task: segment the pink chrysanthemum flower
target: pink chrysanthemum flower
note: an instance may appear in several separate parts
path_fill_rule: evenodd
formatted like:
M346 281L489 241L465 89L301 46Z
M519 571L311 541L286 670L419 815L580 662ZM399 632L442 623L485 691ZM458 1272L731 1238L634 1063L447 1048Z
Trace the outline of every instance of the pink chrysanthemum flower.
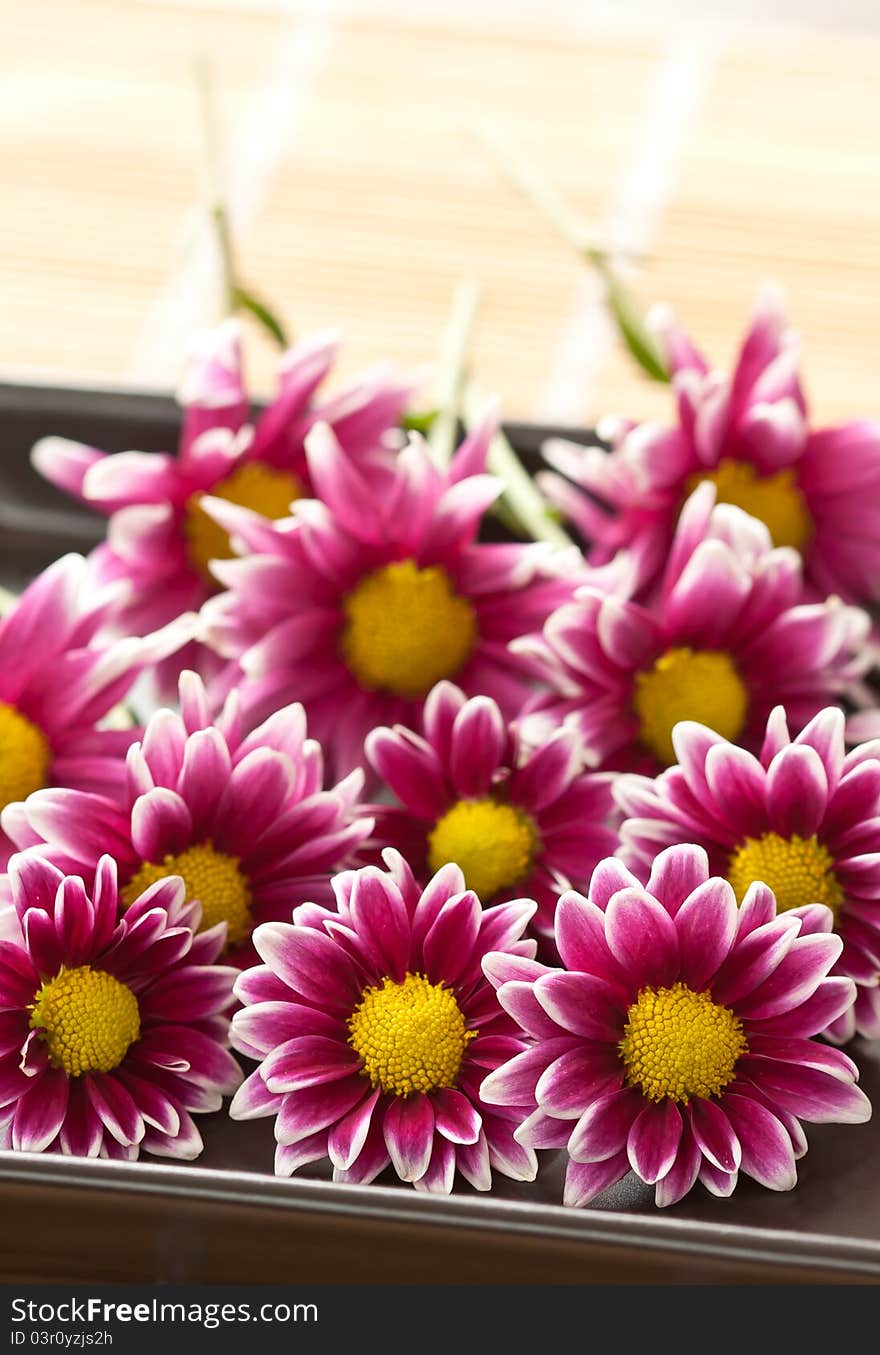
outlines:
M588 878L598 861L615 850L617 835L608 825L613 809L610 775L583 772L580 741L571 733L559 730L538 749L527 753L521 746L516 725L507 725L496 703L486 696L468 699L452 684L444 681L431 691L424 708L424 738L402 727L376 729L367 739L367 756L376 773L400 802L395 805L378 804L368 807L376 822L375 843L397 848L423 882L448 862L460 866L467 886L486 904L518 897L534 898L539 906L532 927L543 940L552 940L554 910L560 893L573 881Z
M536 943L520 940L536 905L521 899L483 910L456 867L445 866L423 891L400 856L389 849L384 856L390 873L370 867L335 877L339 914L309 909L294 914L294 925L270 922L257 929L253 940L265 964L241 974L234 991L245 1007L233 1017L233 1047L262 1062L237 1092L229 1113L237 1119L276 1115L276 1173L287 1176L305 1164L329 1157L337 1180L367 1184L391 1164L399 1178L424 1191L449 1192L457 1172L479 1190L489 1190L492 1170L518 1180L534 1179L537 1158L513 1139L514 1115L485 1106L478 1090L485 1073L525 1049L517 1024L503 1012L481 970L481 960L490 949L525 957L533 955Z
M151 883L170 874L184 878L187 900L199 902L204 928L226 923L231 960L246 964L253 957L248 938L255 923L290 915L291 907L305 900L330 900L329 877L372 830L372 819L359 817L356 805L363 778L357 771L334 788L322 790L323 768L320 746L307 737L302 707L282 708L245 738L241 734L237 700L233 696L213 723L202 682L194 673L183 673L180 683L180 715L163 708L150 719L141 742L129 749L125 791L117 800L68 790L43 790L6 813L7 829L18 845L48 857L66 872L92 880L100 856L109 852L118 864L123 905L131 904Z
M661 332L678 402L678 427L621 424L613 430L612 454L563 442L548 443L545 456L567 479L548 471L539 477L544 490L592 544L590 563L603 564L621 547L638 546L646 585L662 567L683 504L696 485L708 480L716 486L719 500L736 505L764 522L776 546L791 546L803 555L806 582L820 597L834 593L854 602L880 599L880 422L858 421L839 427L810 431L797 369L797 343L770 293L758 309L730 379L711 369L668 315Z
M638 776L620 777L614 791L625 820L620 830L624 858L645 877L658 850L679 843L699 843L708 853L712 872L727 877L740 901L756 880L772 889L780 913L806 904L825 904L831 911L844 948L834 972L856 980L859 1000L825 1034L836 1041L848 1040L858 1028L861 1034L880 1037L880 740L846 753L842 710L824 709L792 742L781 706L771 714L759 759L699 725L682 723L672 735L679 764L652 780Z
M589 900L573 892L562 896L556 915L556 940L564 972L508 955L487 956L484 965L503 1006L535 1040L535 1045L488 1076L481 1089L484 1100L503 1107L532 1106L515 1135L527 1147L566 1147L569 1159L563 1201L582 1207L632 1170L646 1183L656 1185L656 1204L669 1205L683 1198L699 1178L714 1195L728 1196L742 1171L770 1189L787 1191L796 1184L796 1161L807 1149L800 1121L860 1123L870 1118L871 1105L856 1084L858 1070L847 1056L810 1038L840 1017L856 996L852 979L827 976L842 950L841 938L827 933L833 917L819 905L777 915L773 893L762 884L752 884L740 908L728 881L710 877L706 853L696 846L678 846L657 856L646 889L613 857L600 864L592 878Z
M364 762L365 736L378 725L420 726L424 699L438 680L453 678L468 694L485 693L497 701L507 719L516 715L530 688L508 650L509 641L541 625L554 607L572 591L562 572L574 570L580 554L538 544L480 544L475 540L483 515L502 489L500 481L483 473L495 421L488 417L459 449L446 473L437 472L420 440L414 439L401 453L388 478L367 480L343 453L328 427L316 428L307 440L307 458L318 499L297 501L289 522L273 524L216 499L205 505L251 554L215 567L228 591L208 602L202 612L206 639L245 671L240 690L245 707L257 719L283 701L302 700L312 728L339 775Z
M114 605L114 589L106 589L96 596L84 586L87 566L82 558L71 554L54 563L29 586L0 623L0 809L42 787L60 786L110 794L124 785L126 750L139 733L135 730L102 727L112 709L122 701L141 672L187 642L194 618L181 617L158 633L143 638L101 643L94 637ZM12 843L0 832L0 868L5 868Z
M18 855L10 863L10 885L21 929L19 942L0 941L0 1003L4 1035L0 1057L0 1143L5 1149L133 1160L142 1152L188 1160L197 1157L204 1146L191 1114L216 1111L242 1080L237 1062L228 1050L229 1009L236 970L215 963L225 943L222 926L196 936L199 906L185 903L182 881L171 877L149 888L118 918L116 864L107 856L100 860L91 892L75 877L65 877L44 859Z
M304 437L317 420L329 423L347 454L364 463L381 454L383 440L399 419L411 388L389 373L377 370L357 384L320 403L314 394L332 365L337 347L334 337L321 333L293 348L281 363L279 396L251 425L244 386L238 323L230 320L200 340L179 394L184 413L177 456L132 451L109 455L62 438L45 438L34 447L33 464L50 481L109 518L108 539L92 555L96 580L131 580L131 595L114 619L123 634L143 634L199 605L219 588L209 562L233 555L226 532L202 508L204 495L212 495L274 519L287 516L292 501L311 492L311 481L304 453ZM210 657L200 647L192 646L176 669L204 662L211 671Z
M862 699L857 680L871 664L866 639L871 626L867 613L831 598L820 604L802 603L799 556L788 548L772 548L765 526L731 504L714 505L714 487L707 484L694 492L682 512L656 604L650 609L587 585L549 619L542 635L520 644L554 692L539 699L524 724L526 736L535 742L563 722L578 731L593 764L649 772L675 762L671 731L683 719L705 724L732 741L759 748L771 709L784 703L793 728L799 730L822 708L847 693Z

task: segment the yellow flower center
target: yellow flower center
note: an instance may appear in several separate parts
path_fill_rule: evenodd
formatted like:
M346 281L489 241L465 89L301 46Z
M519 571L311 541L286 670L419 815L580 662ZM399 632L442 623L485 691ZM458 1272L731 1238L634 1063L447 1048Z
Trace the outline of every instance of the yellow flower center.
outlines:
M527 815L510 805L486 798L459 801L438 821L428 836L428 861L432 874L451 861L462 869L467 887L475 892L486 903L503 889L510 888L528 875L539 841L535 825Z
M189 847L178 855L166 855L161 864L145 862L121 892L125 906L129 906L152 884L171 875L182 876L185 886L187 900L198 900L202 908L201 932L224 921L228 926L228 946L242 943L251 931L251 891L248 881L239 868L239 859L217 851L209 841Z
M240 465L225 479L212 488L211 495L252 510L269 519L277 520L289 515L290 505L304 494L304 488L295 476L258 461L250 461ZM187 503L184 526L190 563L211 583L216 584L209 567L210 560L234 558L228 533L208 515L202 506L203 494L196 494Z
M672 648L658 658L652 669L636 674L633 704L641 726L640 740L665 765L672 765L676 760L672 740L673 727L680 721L689 720L704 724L730 741L736 741L745 724L748 705L748 692L729 654L723 651L695 651L689 648Z
M814 903L826 904L836 915L843 901L843 892L834 872L834 859L814 835L806 839L796 835L787 838L768 831L759 838L746 838L743 844L731 854L727 876L740 902L753 881L761 881L773 891L779 912Z
M423 698L440 679L454 677L468 663L476 638L476 618L470 603L455 592L447 574L439 565L420 569L412 559L387 565L364 577L343 600L345 621L340 640L341 657L362 687L412 699Z
M767 476L759 476L752 463L724 458L713 472L692 474L687 483L688 494L706 480L716 485L718 502L730 503L765 523L775 547L790 546L802 552L809 543L813 534L813 523L804 496L790 467Z
M30 1027L38 1031L46 1043L51 1063L73 1078L91 1072L110 1072L120 1064L131 1046L140 1036L140 1020L138 1003L134 993L110 974L85 965L68 970L62 969L55 978L43 984L33 1004Z
M385 977L380 986L367 988L349 1020L349 1043L363 1061L363 1075L387 1094L403 1097L455 1085L467 1044L478 1032L468 1030L453 992L443 984L431 984L423 974L408 973L401 984Z
M28 795L46 785L51 752L47 739L41 730L11 705L0 701L0 808L10 803L26 799Z
M708 991L695 991L678 981L670 988L643 988L630 1008L620 1047L628 1085L639 1087L649 1100L657 1102L667 1098L686 1103L693 1097L707 1098L719 1095L733 1079L738 1060L748 1049L740 1020L730 1009L714 1003Z

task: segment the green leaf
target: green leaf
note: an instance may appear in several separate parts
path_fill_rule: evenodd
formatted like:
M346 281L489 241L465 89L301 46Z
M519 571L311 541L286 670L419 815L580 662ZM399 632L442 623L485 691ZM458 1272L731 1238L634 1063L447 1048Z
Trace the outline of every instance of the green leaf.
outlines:
M269 307L257 295L237 285L234 294L236 308L250 313L262 327L266 330L282 349L289 347L289 341L281 322Z
M670 376L659 346L646 327L642 313L629 290L614 271L605 256L593 253L590 258L604 279L606 290L606 302L625 345L642 370L655 381L669 383Z
M425 436L429 434L438 415L438 409L429 409L422 411L412 411L403 415L400 422L401 429L408 432L416 432Z

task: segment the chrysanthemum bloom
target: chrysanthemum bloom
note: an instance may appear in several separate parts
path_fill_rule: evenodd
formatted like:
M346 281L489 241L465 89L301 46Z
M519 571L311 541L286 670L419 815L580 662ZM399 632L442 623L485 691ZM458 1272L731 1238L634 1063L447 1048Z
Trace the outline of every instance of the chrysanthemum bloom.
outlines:
M0 1011L4 1030L0 1063L0 1146L28 1152L49 1151L78 1156L135 1159L142 1152L183 1159L197 1158L203 1145L191 1114L216 1111L241 1081L240 1069L228 1049L228 1016L235 970L215 963L224 946L224 929L218 926L197 936L199 906L185 903L180 879L163 879L134 900L119 921L116 866L108 856L99 862L91 892L75 877L65 877L47 861L18 855L10 863L10 883L21 930L21 942L0 941Z
M604 564L619 548L638 544L646 585L661 568L683 504L696 485L707 480L716 485L719 500L739 506L765 523L776 546L791 546L803 555L806 581L821 597L833 592L853 602L880 599L880 423L865 420L810 432L797 369L797 343L771 293L759 306L730 379L711 369L668 315L661 332L678 402L678 427L621 424L613 430L611 454L562 442L547 444L545 456L567 479L549 472L540 475L541 486L592 544L591 563Z
M503 1006L535 1040L535 1045L486 1077L482 1098L503 1108L527 1104L534 1108L515 1133L526 1147L566 1147L569 1158L563 1201L582 1206L633 1170L647 1184L656 1185L656 1204L669 1205L683 1198L699 1178L714 1195L730 1195L741 1171L775 1191L796 1185L796 1161L807 1148L800 1121L857 1123L870 1119L871 1105L856 1084L858 1070L847 1056L810 1038L840 1017L856 996L852 979L828 976L843 947L839 937L829 934L830 910L818 905L777 915L773 893L762 884L752 884L739 908L730 883L710 876L706 853L693 845L664 850L655 860L646 889L614 857L598 865L587 898L572 892L561 897L556 916L556 941L564 972L506 955L489 955L483 963Z
M238 324L230 320L201 339L179 394L184 411L178 456L126 452L110 455L61 438L40 441L33 450L34 465L47 479L109 518L108 539L92 556L97 580L127 578L133 583L130 599L117 613L116 624L126 634L143 634L200 604L219 587L209 561L233 555L226 532L201 507L206 493L246 507L273 520L287 516L291 502L312 490L303 448L306 433L318 419L330 423L347 454L363 462L379 454L383 438L399 419L409 394L407 384L379 370L329 400L318 402L314 394L333 363L337 346L331 335L319 334L292 349L281 364L279 395L252 427L244 388ZM207 655L192 647L181 663L184 667Z
M861 698L857 680L871 662L865 641L871 626L867 613L831 598L820 604L802 603L799 556L789 548L772 548L766 527L731 504L714 505L715 487L706 484L695 491L683 511L663 578L661 595L650 609L587 586L550 618L542 634L518 646L533 657L537 671L555 691L535 702L535 712L524 721L525 736L535 742L564 721L579 733L593 764L650 772L675 762L671 731L680 720L701 722L732 741L759 749L770 711L784 703L793 729L799 730L821 709L845 693Z
M204 928L226 923L231 959L245 964L253 956L247 941L255 923L290 916L292 907L304 900L331 899L329 877L372 829L372 819L359 817L356 805L363 777L357 772L330 790L322 790L323 768L320 746L306 736L305 718L299 705L282 709L245 738L241 736L237 702L232 696L214 724L210 718L203 684L194 673L184 673L180 682L180 715L163 708L150 719L142 740L128 751L126 789L118 800L67 790L43 790L6 813L7 830L19 846L47 856L66 872L91 880L100 857L107 852L118 862L123 905L130 905L151 883L170 874L183 877L188 901L199 901Z
M109 712L122 700L143 670L183 645L192 633L192 617L181 617L158 633L143 638L101 643L94 638L115 602L112 588L95 595L85 587L86 561L72 554L54 563L29 586L0 623L0 809L42 787L59 786L113 794L125 783L125 751L138 735L136 730L101 728ZM0 832L0 868L5 868L12 845Z
M400 802L396 805L375 804L368 807L376 819L375 842L397 848L423 882L448 862L461 867L466 885L486 904L523 896L538 901L533 928L542 939L552 939L554 910L560 893L570 883L588 878L598 861L615 850L618 835L607 825L613 810L610 775L582 771L582 749L575 734L559 730L539 749L527 753L521 746L516 725L507 725L496 703L486 696L467 699L455 685L444 681L431 691L424 708L424 738L400 726L376 729L367 739L367 756L375 771Z
M713 873L726 876L741 901L754 881L761 881L773 891L779 912L815 902L829 907L844 949L834 972L849 976L859 985L875 990L880 980L880 741L846 752L843 711L832 707L823 711L792 742L782 707L776 708L770 718L759 758L699 725L681 723L672 735L679 764L653 780L639 776L623 776L615 784L615 795L626 818L621 828L622 853L635 870L646 878L658 850L677 843L697 843L706 849ZM854 1006L826 1034L837 1040L849 1039L855 1031L858 1013ZM876 1020L861 1033L880 1034Z
M399 1178L424 1191L449 1192L457 1172L479 1190L489 1190L492 1170L521 1181L535 1178L536 1154L514 1141L515 1112L490 1110L479 1097L484 1074L526 1048L517 1024L503 1012L481 970L481 959L491 949L522 957L534 956L535 942L520 940L536 905L521 899L483 909L456 866L444 866L423 891L398 853L387 851L388 874L370 866L334 880L340 912L319 918L315 909L294 914L294 924L268 923L255 930L254 943L265 964L241 973L234 992L245 1006L233 1016L233 1047L262 1062L237 1092L229 1113L237 1119L276 1115L276 1174L289 1175L302 1166L329 1156L336 1180L367 1184L391 1163Z
M302 700L312 729L339 775L364 762L364 738L376 726L396 724L419 728L424 700L437 681L453 678L468 694L485 693L497 701L507 719L516 715L530 688L506 647L513 638L539 627L573 586L563 575L577 567L581 555L542 544L479 544L475 539L483 515L503 486L483 471L495 421L488 417L460 447L445 475L435 469L420 439L415 438L400 454L390 479L369 481L343 453L329 427L317 427L307 440L307 457L317 499L297 501L290 521L275 525L220 500L206 500L206 507L252 554L241 560L221 562L215 569L228 591L209 601L202 611L207 641L243 668L242 700L255 719L286 700Z

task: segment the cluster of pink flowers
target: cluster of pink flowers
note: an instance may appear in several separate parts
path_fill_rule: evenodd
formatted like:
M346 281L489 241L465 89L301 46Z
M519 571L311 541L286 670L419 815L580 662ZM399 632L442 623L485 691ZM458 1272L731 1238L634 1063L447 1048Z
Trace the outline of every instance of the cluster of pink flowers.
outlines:
M134 1160L142 1152L194 1159L203 1145L193 1115L272 1116L279 1176L328 1158L336 1181L368 1183L386 1172L424 1192L536 1178L542 1153L566 1157L564 1204L582 1207L632 1172L670 1206L700 1183L717 1197L731 1194L741 1172L774 1191L793 1187L809 1123L864 1123L871 1113L846 1043L880 1037L880 738L871 674L875 648L869 607L880 598L880 425L810 431L791 334L769 302L762 303L730 380L711 370L671 320L663 328L679 417L673 429L619 424L610 451L552 443L540 482L584 547L488 538L483 526L505 484L487 470L496 417L487 412L446 463L401 427L411 383L378 370L335 396L320 395L335 349L323 335L287 355L276 399L251 423L234 323L201 342L184 381L179 454L105 453L53 437L36 445L33 462L46 477L108 517L107 539L88 559L62 559L27 588L0 624L0 1123L0 1147ZM124 703L146 676L160 699L139 728Z

